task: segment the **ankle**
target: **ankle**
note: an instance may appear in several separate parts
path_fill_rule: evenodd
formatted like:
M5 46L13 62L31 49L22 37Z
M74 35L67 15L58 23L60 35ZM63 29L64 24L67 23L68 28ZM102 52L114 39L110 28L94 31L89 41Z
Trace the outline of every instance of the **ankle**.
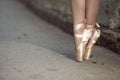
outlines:
M82 19L84 20L78 22L74 22L73 26L74 25L85 25L87 23L86 19Z
M93 28L91 29L95 28L95 24L86 24L85 28L86 26L86 29L90 29Z
M78 24L74 24L74 26L81 26L85 24L83 23L76 23Z
M83 28L85 28L85 23L83 22L75 24L74 24L73 28L74 26L74 29L78 29L76 30Z

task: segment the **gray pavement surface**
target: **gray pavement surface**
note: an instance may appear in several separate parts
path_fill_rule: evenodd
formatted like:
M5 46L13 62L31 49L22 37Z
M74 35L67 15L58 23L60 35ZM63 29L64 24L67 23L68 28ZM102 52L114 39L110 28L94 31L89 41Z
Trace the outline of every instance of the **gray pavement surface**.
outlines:
M80 62L76 62L75 59L75 51L74 40L73 36L67 34L59 29L55 26L48 23L39 18L33 13L24 6L23 4L16 0L0 0L0 80L120 80L120 56L113 52L105 48L98 46L94 46L94 49L92 53L93 57L91 57L89 61Z

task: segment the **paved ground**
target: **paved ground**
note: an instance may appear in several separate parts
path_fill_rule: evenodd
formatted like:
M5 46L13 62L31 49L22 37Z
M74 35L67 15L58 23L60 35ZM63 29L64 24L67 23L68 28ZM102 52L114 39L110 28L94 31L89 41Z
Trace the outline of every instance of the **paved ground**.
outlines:
M75 51L74 47L73 36L67 34L60 30L56 27L42 20L35 15L30 11L23 5L17 1L13 0L0 0L0 80L74 80L119 80L120 78L120 56L109 50L99 46L94 46L93 56L90 61L86 61L81 63L75 61Z

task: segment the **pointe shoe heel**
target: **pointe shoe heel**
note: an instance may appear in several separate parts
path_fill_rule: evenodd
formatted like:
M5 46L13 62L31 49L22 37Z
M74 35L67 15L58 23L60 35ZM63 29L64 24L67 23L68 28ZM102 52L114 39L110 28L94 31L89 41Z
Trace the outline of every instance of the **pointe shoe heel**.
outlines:
M101 34L101 33L100 29L95 28L94 32L90 39L89 38L89 42L87 44L84 55L84 60L89 60L89 58L93 49L94 44L96 43ZM100 27L98 23L96 23L95 27L96 25L96 27Z

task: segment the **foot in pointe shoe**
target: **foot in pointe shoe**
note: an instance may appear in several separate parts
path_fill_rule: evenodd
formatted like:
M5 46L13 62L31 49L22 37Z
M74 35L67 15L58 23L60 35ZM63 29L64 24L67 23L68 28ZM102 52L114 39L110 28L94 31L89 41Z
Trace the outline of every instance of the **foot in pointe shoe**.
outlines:
M82 41L83 33L85 26L85 24L83 23L79 23L81 24L75 24L74 27L74 40L76 53L76 59L79 63L79 61L83 61L83 55L85 51L84 43Z
M79 61L83 61L83 57L85 52L86 46L87 43L89 39L92 34L90 30L86 29L85 28L85 23L82 23L74 25L74 35L75 41L74 39L75 43L75 45L76 49L75 47L76 51L76 59L79 63Z
M94 28L93 33L88 42L86 46L86 47L84 55L84 60L89 60L89 58L93 49L94 44L95 44L100 36L101 32L100 29L98 29L100 26L97 22L95 25L95 30ZM96 28L97 26L98 28Z

